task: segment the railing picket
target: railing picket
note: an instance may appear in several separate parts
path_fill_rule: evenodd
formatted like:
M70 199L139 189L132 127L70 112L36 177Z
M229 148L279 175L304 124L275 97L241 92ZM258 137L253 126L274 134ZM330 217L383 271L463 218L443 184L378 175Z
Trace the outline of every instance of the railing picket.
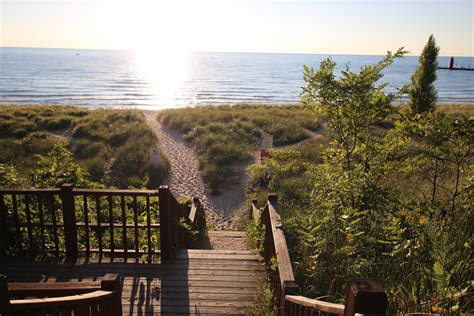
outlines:
M62 211L64 228L64 232L65 250L67 257L77 257L78 253L78 240L77 235L76 216L75 203L73 191L73 185L69 184L62 184L60 192L60 197L62 205Z
M0 194L0 214L2 221L2 233L1 231L2 240L4 241L5 249L7 249L9 244L9 230L7 225L8 221L8 210L5 203L3 194Z
M98 240L99 253L101 256L103 251L102 244L102 232L100 214L100 196L96 194L95 199L97 220L97 224Z
M135 253L136 257L138 257L139 251L139 245L138 226L138 217L137 202L137 198L135 195L133 198L133 207L134 225L134 233L135 249Z
M38 194L37 196L36 194L38 207L38 212L40 225L40 229L41 241L42 249L45 250L46 248L45 231L44 220L44 216L42 198L43 198L42 194Z
M88 201L87 197L88 197L85 193L83 196L83 202L84 210L83 208L84 214L84 221L85 225L84 229L85 235L85 239L86 255L89 256L90 254L90 244L89 225L88 205Z
M124 254L125 260L127 257L128 253L127 234L127 227L126 229L127 222L125 204L125 198L122 194L121 197L121 201L122 221L122 237Z
M110 239L110 244L111 254L113 257L114 251L114 233L113 214L113 202L112 195L110 195L108 196L109 216L109 221Z
M169 212L170 214L169 197L170 194L168 186L163 185L159 187L159 206L160 236L161 261L167 260L170 256L172 248L171 239L170 219Z
M12 198L13 210L14 220L15 224L16 232L17 243L18 249L22 249L22 242L20 226L19 219L18 208L17 203L17 199L16 194L12 194Z
M151 222L150 213L151 215L150 208L150 196L148 195L146 195L146 206L147 224L147 233L148 251L148 259L151 259L152 255L151 238Z
M57 258L59 255L59 244L58 231L56 215L55 200L54 195L50 195L51 211L52 220L53 228L53 238L55 246L55 254Z
M27 231L30 248L30 252L33 252L34 245L33 238L33 234L31 224L31 218L30 207L29 194L25 194L24 196L25 202L25 211L27 223Z

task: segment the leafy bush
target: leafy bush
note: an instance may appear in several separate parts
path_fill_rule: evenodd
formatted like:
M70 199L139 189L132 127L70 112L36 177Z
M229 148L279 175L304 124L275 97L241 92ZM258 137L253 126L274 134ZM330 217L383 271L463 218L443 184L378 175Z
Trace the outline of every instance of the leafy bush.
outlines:
M72 155L67 148L61 145L55 145L49 153L45 156L39 155L37 156L38 162L36 170L31 175L31 181L33 186L41 188L57 188L64 184L72 184L79 187L88 184L87 180L88 176L87 172L82 169L74 160Z
M0 187L14 188L19 186L21 180L20 179L18 174L16 170L13 165L0 164Z

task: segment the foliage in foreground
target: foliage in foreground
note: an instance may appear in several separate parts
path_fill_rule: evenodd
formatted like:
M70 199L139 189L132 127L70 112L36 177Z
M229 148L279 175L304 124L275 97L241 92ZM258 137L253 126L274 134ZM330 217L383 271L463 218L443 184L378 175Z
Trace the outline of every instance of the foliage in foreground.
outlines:
M291 144L308 138L308 132L304 129L315 130L319 127L317 123L301 106L260 106L236 105L234 106L219 106L166 110L159 113L158 118L167 126L184 134L185 139L193 142L199 161L199 166L202 171L204 180L211 190L216 191L219 186L234 175L233 168L234 164L248 161L251 157L251 151L259 145L262 131L272 135L276 146Z
M312 161L304 157L305 148L274 151L273 158L249 169L252 174L250 189L256 192L273 191L279 192L285 227L300 284L305 295L312 297L330 294L336 302L343 300L346 279L355 276L378 278L387 290L390 302L390 314L439 311L445 314L472 313L474 309L474 281L472 249L474 245L472 226L474 221L472 156L472 146L474 139L474 123L471 117L433 112L417 115L396 114L397 110L392 104L402 93L386 94L383 85L377 85L382 70L404 52L389 55L377 65L363 67L359 73L344 71L338 80L334 75L334 63L330 60L323 61L318 71L306 68L305 77L307 86L302 97L306 106L327 118L331 135L319 158ZM377 122L391 119L393 128L381 131Z

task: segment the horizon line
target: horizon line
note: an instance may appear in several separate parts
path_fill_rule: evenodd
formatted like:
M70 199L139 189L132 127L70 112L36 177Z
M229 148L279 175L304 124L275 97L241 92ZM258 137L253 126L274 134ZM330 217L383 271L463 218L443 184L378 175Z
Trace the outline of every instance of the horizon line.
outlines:
M255 51L216 51L198 50L194 50L189 53L231 53L254 54L270 54L303 55L338 55L361 56L384 56L385 54L358 53L336 53L296 52L277 52ZM83 48L61 47L45 47L23 46L4 46L0 45L0 48L20 48L31 49L52 49L75 50L90 50L113 51L123 51L132 52L135 50L128 48ZM474 55L440 55L437 57L461 57L474 58ZM419 57L420 55L411 54L409 51L405 56L415 57Z

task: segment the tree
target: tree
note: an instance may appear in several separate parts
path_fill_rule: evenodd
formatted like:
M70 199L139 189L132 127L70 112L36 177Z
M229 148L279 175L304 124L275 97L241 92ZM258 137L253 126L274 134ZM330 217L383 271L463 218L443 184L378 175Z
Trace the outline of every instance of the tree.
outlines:
M431 34L425 46L419 59L419 65L412 77L412 83L409 94L409 103L412 113L423 113L425 112L434 111L437 98L437 93L434 84L436 77L436 71L438 67L437 58L439 51L439 47L436 46L436 42L434 37Z
M405 88L393 93L388 93L384 90L388 84L378 83L383 76L382 71L393 63L395 58L403 57L405 52L402 48L394 53L388 52L385 58L376 64L362 67L359 72L352 72L346 67L337 78L334 73L336 64L330 58L322 61L317 71L305 66L304 79L307 86L303 88L302 101L305 106L318 114L322 114L327 120L329 129L334 132L335 140L326 146L323 155L322 163L308 167L307 173L312 190L310 194L311 206L305 216L298 213L301 220L297 229L303 270L306 278L303 288L311 295L332 294L339 295L342 291L345 278L356 275L376 275L373 262L382 262L386 259L384 254L392 251L391 244L381 243L385 236L385 227L389 224L392 217L388 190L382 186L380 179L384 176L383 162L379 159L383 150L382 137L375 135L373 131L375 124L388 118L395 110L393 103L403 95Z
M348 68L341 72L341 79L336 79L334 72L336 64L333 60L329 58L321 62L319 70L315 71L304 65L304 79L307 85L303 87L302 100L304 106L327 118L329 127L335 131L339 144L343 149L343 154L345 161L346 168L351 178L353 155L359 145L366 144L370 140L369 127L373 124L386 118L393 110L392 103L404 94L404 88L397 93L385 93L386 84L376 84L383 76L382 71L393 63L394 59L402 57L406 52L402 47L395 53L388 52L385 58L376 64L362 67L359 73L350 72Z

